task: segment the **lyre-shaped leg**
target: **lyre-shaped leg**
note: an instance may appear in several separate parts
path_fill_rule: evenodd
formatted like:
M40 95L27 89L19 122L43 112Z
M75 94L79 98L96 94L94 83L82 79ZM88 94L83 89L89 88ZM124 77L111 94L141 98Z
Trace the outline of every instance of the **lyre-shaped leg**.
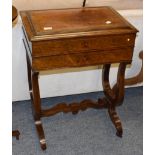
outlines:
M124 78L126 66L126 63L120 63L117 75L117 81L113 88L111 89L109 81L109 78L110 64L108 64L104 65L104 66L102 74L102 79L103 87L105 94L105 99L108 103L108 112L111 119L117 131L116 134L117 136L122 137L123 131L121 122L116 111L116 105L122 103L122 102L124 98Z
M41 104L39 88L38 77L39 73L37 72L32 72L30 62L28 56L27 54L26 59L27 57L27 63L28 79L30 95L32 104L32 111L34 118L36 128L39 138L41 148L44 150L46 149L46 144L44 132L41 120Z

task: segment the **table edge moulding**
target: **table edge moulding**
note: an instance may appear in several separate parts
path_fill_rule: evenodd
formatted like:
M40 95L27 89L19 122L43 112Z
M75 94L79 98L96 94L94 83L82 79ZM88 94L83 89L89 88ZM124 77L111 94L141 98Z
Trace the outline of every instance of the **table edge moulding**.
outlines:
M139 31L127 21L112 8L107 6L103 7L92 7L68 9L43 10L31 11L21 11L20 13L23 24L23 35L24 33L23 41L26 51L29 90L32 103L32 108L35 124L41 147L44 151L46 148L46 141L41 118L51 116L61 112L66 113L71 112L76 115L80 110L84 111L88 108L93 108L98 109L107 108L110 118L116 129L116 135L122 138L123 130L121 121L116 111L116 107L123 103L124 95L124 80L126 65L132 62L133 51L135 43L136 33ZM103 65L102 77L102 81L105 97L100 98L96 101L93 101L87 98L79 103L75 102L69 104L62 102L48 109L42 109L41 104L39 85L38 80L39 72L44 70L59 69L73 67L93 66L94 65ZM109 76L110 68L112 63L119 63L116 84L111 88L109 81Z

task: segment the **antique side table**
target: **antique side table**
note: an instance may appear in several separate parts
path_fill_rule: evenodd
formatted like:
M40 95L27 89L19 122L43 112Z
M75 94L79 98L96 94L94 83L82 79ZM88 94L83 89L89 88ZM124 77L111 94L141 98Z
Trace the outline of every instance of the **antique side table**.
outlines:
M121 137L123 132L121 122L116 111L116 106L121 104L123 102L124 94L124 78L126 65L131 63L137 30L112 8L110 7L94 7L90 8L64 9L49 10L27 11L20 12L23 24L24 39L23 40L26 51L28 74L29 89L32 103L33 114L36 128L42 150L46 149L46 144L43 126L41 122L41 118L51 116L61 112L67 113L68 112L75 114L80 110L84 111L88 108L97 108L95 109L107 108L110 117L116 129L117 136ZM105 97L95 102L88 99L77 103L65 104L67 103L60 103L55 106L48 109L42 109L41 106L40 94L38 80L39 71L58 69L72 67L80 67L87 66L100 65L104 64L102 78ZM112 89L109 83L109 74L111 63L119 63L119 66L117 76L117 82Z

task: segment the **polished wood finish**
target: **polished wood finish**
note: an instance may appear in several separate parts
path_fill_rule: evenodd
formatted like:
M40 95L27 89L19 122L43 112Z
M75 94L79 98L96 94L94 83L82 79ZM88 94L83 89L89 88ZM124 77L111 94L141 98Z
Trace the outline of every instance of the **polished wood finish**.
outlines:
M91 7L93 8L89 8L65 9L48 10L34 11L24 11L20 12L21 16L22 16L23 24L27 34L30 41L37 41L42 40L40 41L47 40L72 38L91 36L105 35L128 34L134 34L138 31L119 14L113 9L110 7Z
M132 62L133 51L137 30L113 9L110 7L95 7L91 8L65 9L36 11L22 11L21 16L23 23L23 31L24 35L23 42L26 50L26 54L28 74L29 89L32 102L32 109L36 127L42 150L46 149L45 135L41 121L41 117L46 117L54 115L60 112L66 113L71 112L76 115L80 110L83 111L89 108L94 108L98 109L107 108L111 119L116 129L117 136L121 137L123 133L122 125L116 110L116 106L122 104L124 96L124 77L126 65ZM57 69L72 67L79 67L96 65L100 65L104 64L102 80L105 97L101 98L96 101L94 101L87 99L79 103L75 102L68 104L62 102L48 109L41 108L41 104L38 80L39 72L44 70ZM110 87L109 78L110 67L112 63L119 63L117 78L117 82L113 88Z
M133 46L135 39L135 34L126 34L122 36L120 35L114 35L110 37L108 36L100 36L84 38L71 38L63 40L64 39L60 40L46 41L46 43L41 41L35 42L32 48L33 48L34 52L32 53L33 57L50 56L54 56L62 54L75 54L79 53L86 54L91 51L93 52L97 50L102 51L112 50L116 50L122 48L131 47L132 50ZM130 38L130 41L127 41L128 38Z

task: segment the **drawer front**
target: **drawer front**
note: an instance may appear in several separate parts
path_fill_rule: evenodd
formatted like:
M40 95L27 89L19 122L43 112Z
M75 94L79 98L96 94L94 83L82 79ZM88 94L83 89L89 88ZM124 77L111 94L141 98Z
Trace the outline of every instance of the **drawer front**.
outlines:
M129 62L130 64L132 58L133 50L133 48L125 48L123 49L106 51L102 51L85 53L75 54L57 55L54 56L33 58L33 62L32 66L33 70L42 70L57 69L61 68L78 67L91 66L95 65L99 65L109 63L110 63Z
M32 52L33 57L47 56L54 55L68 54L75 53L80 53L93 51L100 50L104 51L105 50L112 50L121 48L129 46L132 47L134 46L135 38L135 34L127 34L123 35L119 35L103 36L91 37L83 38L79 38L59 40L45 41L37 42L33 42L32 48L33 54Z

